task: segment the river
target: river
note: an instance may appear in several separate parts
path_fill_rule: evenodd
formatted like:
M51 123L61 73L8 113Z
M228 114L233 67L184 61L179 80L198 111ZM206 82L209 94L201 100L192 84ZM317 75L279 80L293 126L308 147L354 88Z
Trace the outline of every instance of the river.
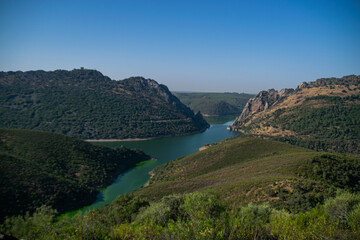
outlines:
M227 138L235 136L240 134L226 130L227 126L232 124L232 122L228 122L224 124L213 125L204 132L185 136L168 137L150 140L141 141L107 142L103 142L95 143L114 148L122 145L131 149L136 148L141 150L155 159L140 163L135 167L119 175L114 183L104 189L98 194L97 199L93 204L83 209L83 210L87 210L101 207L113 201L118 196L130 192L143 186L150 179L149 171L160 165L183 156L185 156L198 151L200 147L204 146L206 144L217 142Z

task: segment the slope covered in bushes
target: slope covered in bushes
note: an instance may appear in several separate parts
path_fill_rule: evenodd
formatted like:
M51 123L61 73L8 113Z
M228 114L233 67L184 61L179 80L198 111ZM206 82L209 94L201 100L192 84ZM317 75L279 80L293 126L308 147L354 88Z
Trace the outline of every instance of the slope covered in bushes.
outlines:
M59 133L83 139L101 139L140 138L187 134L204 130L209 126L200 114L197 115L173 96L166 86L158 83L153 80L140 77L134 77L119 81L112 80L95 70L75 69L71 71L59 70L47 72L43 71L13 72L0 72L0 128L11 128L41 130Z
M275 141L246 137L237 137L214 144L207 149L171 162L157 168L149 186L141 188L131 194L118 197L114 202L104 207L70 219L56 220L56 213L47 208L40 208L35 215L8 219L0 228L2 232L29 239L195 239L358 239L360 226L360 198L358 186L355 182L360 176L357 170L360 163L360 158L339 154L321 153ZM19 226L27 226L19 231Z
M37 131L0 129L0 192L1 203L0 218L17 214L23 214L27 211L31 212L42 205L50 206L61 212L88 204L95 200L99 189L113 182L119 173L141 161L151 158L140 151L129 150L123 147L116 149L93 145L77 139L57 134Z

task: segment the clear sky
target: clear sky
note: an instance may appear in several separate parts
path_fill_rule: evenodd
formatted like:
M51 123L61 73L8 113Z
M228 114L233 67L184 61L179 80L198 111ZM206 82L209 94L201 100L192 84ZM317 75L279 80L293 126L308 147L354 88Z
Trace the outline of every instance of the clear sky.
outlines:
M117 80L133 76L141 76L154 79L160 83L167 85L172 91L223 91L256 93L261 90L273 88L295 87L303 81L312 81L321 77L339 77L352 74L360 74L360 0L354 0L315 0L263 1L255 0L241 1L221 0L217 1L173 0L120 0L116 1L96 0L81 1L33 0L0 0L0 71L72 69L82 67L99 70L105 75Z

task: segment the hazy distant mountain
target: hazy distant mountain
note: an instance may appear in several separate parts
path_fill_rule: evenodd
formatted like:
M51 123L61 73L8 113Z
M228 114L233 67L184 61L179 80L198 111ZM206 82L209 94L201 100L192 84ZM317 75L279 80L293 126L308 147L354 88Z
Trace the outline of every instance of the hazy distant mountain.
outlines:
M0 127L7 128L36 129L60 133L84 139L136 138L186 134L203 130L209 126L200 114L195 115L192 111L171 94L166 86L159 84L153 80L140 77L134 77L120 81L114 81L95 70L76 69L72 71L59 70L48 72L43 71L15 72L0 72Z
M240 114L246 103L251 97L255 96L251 94L227 93L193 93L179 92L175 92L174 95L179 98L182 102L188 106L195 112L199 111L205 116L220 116L229 115Z
M261 91L256 97L249 100L242 113L237 119L232 126L233 130L259 135L270 136L302 146L308 147L313 149L340 152L345 152L360 155L360 76L351 75L340 78L324 78L308 83L304 82L295 89L285 89L278 91L271 89L267 91Z

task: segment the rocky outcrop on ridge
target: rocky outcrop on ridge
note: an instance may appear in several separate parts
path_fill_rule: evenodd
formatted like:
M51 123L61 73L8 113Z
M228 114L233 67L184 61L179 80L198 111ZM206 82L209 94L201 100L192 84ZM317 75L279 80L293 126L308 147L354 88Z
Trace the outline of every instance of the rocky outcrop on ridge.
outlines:
M243 110L241 114L234 122L230 129L235 130L242 126L250 120L255 114L266 111L270 109L275 107L286 100L290 96L299 93L304 89L317 88L332 86L332 88L337 85L343 87L360 84L360 75L351 75L340 78L320 78L315 81L311 82L304 82L299 85L296 89L283 89L279 91L272 89L266 91L262 91L253 98L249 99Z
M275 89L271 89L267 91L262 91L253 98L250 99L245 106L241 114L234 122L232 126L234 128L240 127L246 121L248 117L256 113L263 111L265 111L275 104L282 101L283 100L290 95L294 93L295 89L283 89L279 91L273 90Z

